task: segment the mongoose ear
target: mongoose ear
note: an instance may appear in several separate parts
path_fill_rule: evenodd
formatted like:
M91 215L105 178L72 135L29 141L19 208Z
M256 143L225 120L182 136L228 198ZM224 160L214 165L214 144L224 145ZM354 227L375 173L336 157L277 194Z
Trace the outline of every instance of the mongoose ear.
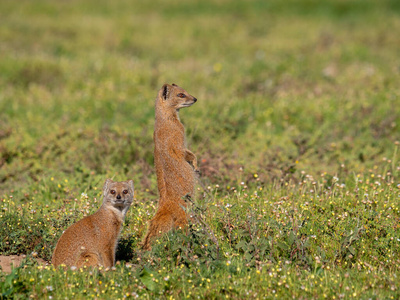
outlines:
M134 191L134 185L133 180L128 180L127 182L132 191L133 193Z
M164 84L161 90L162 92L162 97L165 101L166 100L169 98L170 90L170 86L168 84Z
M103 186L103 194L105 195L107 190L108 190L109 185L113 182L111 179L106 179L106 180Z
M177 85L174 83L171 85L176 87Z

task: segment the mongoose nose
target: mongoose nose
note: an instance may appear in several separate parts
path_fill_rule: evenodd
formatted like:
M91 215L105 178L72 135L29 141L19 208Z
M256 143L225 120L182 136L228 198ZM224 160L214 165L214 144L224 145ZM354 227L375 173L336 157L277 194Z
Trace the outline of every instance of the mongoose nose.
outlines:
M120 200L121 199L121 195L118 194L116 198L116 199Z
M193 97L193 101L196 102L197 102L197 98Z

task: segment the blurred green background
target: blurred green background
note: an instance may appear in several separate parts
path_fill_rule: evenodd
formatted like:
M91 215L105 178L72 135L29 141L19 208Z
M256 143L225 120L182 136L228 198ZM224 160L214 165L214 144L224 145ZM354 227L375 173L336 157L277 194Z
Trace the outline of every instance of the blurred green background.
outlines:
M194 106L180 113L187 130L188 147L199 157L204 179L219 182L235 181L241 166L247 173L259 172L264 180L271 181L298 175L300 169L313 174L362 171L371 167L393 151L393 141L400 139L398 123L400 110L399 99L400 60L399 56L400 6L399 1L292 1L86 1L1 1L0 9L0 195L11 189L28 189L44 178L76 180L76 188L80 190L111 175L121 179L134 177L138 192L146 188L156 191L152 152L152 135L154 120L154 100L158 90L164 82L179 84L200 100Z

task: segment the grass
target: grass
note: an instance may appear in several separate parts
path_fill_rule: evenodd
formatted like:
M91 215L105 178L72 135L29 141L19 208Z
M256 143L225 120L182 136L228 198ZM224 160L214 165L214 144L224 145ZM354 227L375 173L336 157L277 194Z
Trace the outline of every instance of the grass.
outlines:
M399 199L400 193L399 134L400 106L398 40L400 7L396 1L191 1L152 2L126 1L79 1L59 2L39 1L0 2L0 220L0 254L29 254L25 266L0 276L1 297L50 299L69 298L189 298L346 299L399 299ZM157 190L153 159L154 97L164 82L179 84L200 100L192 107L181 111L189 147L199 158L202 175L192 212L211 229L195 223L185 232L173 232L160 239L149 253L141 251L138 246L157 207ZM51 266L36 266L33 255L49 261L58 238L66 227L99 208L102 184L108 176L118 180L134 179L136 192L135 202L128 213L117 253L118 264L111 270L56 270Z

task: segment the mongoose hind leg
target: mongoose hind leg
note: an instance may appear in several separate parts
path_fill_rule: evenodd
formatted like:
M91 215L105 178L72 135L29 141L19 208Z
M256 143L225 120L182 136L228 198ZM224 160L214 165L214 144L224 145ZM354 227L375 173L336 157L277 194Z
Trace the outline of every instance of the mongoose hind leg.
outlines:
M101 266L103 265L102 261L100 257L97 253L89 252L84 252L83 254L82 252L76 262L76 267L78 267L79 268L84 266L89 267L96 267Z

